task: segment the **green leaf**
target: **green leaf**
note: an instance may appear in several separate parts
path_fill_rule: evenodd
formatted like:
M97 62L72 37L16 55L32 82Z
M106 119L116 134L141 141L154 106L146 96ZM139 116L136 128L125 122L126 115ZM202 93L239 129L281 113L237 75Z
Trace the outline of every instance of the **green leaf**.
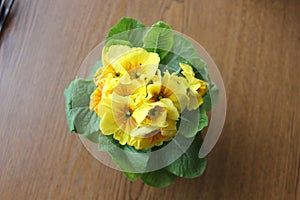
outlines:
M198 79L199 78L209 83L210 83L210 80L206 64L199 56L197 51L189 40L182 36L177 34L174 34L174 44L170 51L167 55L160 63L166 65L168 70L174 72L179 73L181 70L179 63L180 62L186 63L190 65L194 68L195 73Z
M137 150L133 147L128 145L121 145L118 141L114 139L112 135L108 136L101 134L100 133L99 138L99 150L101 151L108 152L111 156L116 165L123 171L131 173L137 172L141 172L146 171L147 165L149 159L149 155L150 149L146 150Z
M139 21L135 19L123 17L118 23L111 28L106 38L106 43L107 45L108 41L113 39L115 40L119 40L128 41L132 46L137 47L142 47L143 45L143 38L146 31L145 25L144 25Z
M202 107L200 107L200 117L198 127L198 131L201 131L204 127L208 126L208 118L206 112L206 110Z
M92 94L96 87L93 81L94 80L88 80L80 78L78 78L74 80L74 85L72 93L72 108L74 109L80 107L89 107L90 101L90 95Z
M141 174L137 173L135 173L123 172L123 173L129 180L134 181L141 177Z
M198 130L198 125L200 117L199 116L199 111L198 109L190 111L188 111L187 109L183 111L180 117L180 120L178 129L181 134L188 138L193 137L197 134Z
M99 129L99 125L100 121L98 117L95 112L91 112L88 106L85 107L73 108L73 122L76 128L76 132L80 134L91 134L98 131Z
M118 141L114 139L112 135L106 136L101 133L98 140L99 146L99 151L103 151L109 153L111 156L115 164L121 169L123 173L129 180L134 181L140 177L142 173L139 173L127 172L134 169L131 165L135 165L135 163L130 163L130 161L128 161L128 156L131 157L124 149L130 149L130 150L135 152L140 152L136 150L134 148L127 145L121 145ZM142 156L138 156L143 159L136 159L136 162L145 162L141 165L145 168L147 164L149 158L145 156L145 154L140 155ZM141 154L149 151L140 151ZM132 158L133 160L136 158ZM143 156L145 157L140 157Z
M141 180L147 184L148 185L159 188L168 186L175 180L176 176L173 174L164 169L161 169L156 171L150 172L148 172L141 175Z
M66 107L66 115L68 126L69 131L70 133L74 131L76 131L73 121L73 116L72 105L72 101L74 85L74 81L72 81L68 87L64 90L65 103Z
M193 178L198 177L202 175L206 167L206 162L207 164L206 157L199 160L198 154L203 141L203 140L200 134L197 134L197 135L191 145L187 150L187 151L183 153L181 157L165 168L165 169L174 174L181 177L188 178Z
M77 133L86 135L96 133L99 129L99 119L95 113L89 110L90 98L91 93L94 91L95 87L93 80L88 80L77 78L70 83L69 87L65 90L64 94L66 102L66 112L69 129L70 132L74 131Z
M102 134L99 130L95 132L90 134L83 134L82 136L84 137L90 141L94 143L98 143L99 141L99 134Z
M173 45L173 32L169 25L161 21L159 21L151 27L151 28L146 34L143 40L144 43L143 47L148 51L158 53L160 57L160 59L163 59L168 53L172 47Z
M117 148L122 148L122 144L121 146L118 141L114 139L112 135L107 136L103 134L100 134L99 137L99 142L98 147L99 151L109 152L114 150L117 146Z

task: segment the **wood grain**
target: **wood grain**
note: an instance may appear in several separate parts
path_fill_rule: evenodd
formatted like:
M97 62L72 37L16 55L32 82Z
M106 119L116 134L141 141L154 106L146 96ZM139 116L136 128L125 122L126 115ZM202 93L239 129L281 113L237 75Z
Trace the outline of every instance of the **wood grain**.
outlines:
M300 109L300 2L296 0L236 0L208 0L146 1L130 0L126 1L80 0L49 1L29 0L16 2L0 41L0 199L296 199L300 199L300 117L299 113ZM176 30L187 34L204 46L214 59L223 76L227 92L228 102L228 110L225 126L220 139L208 158L208 167L204 176L189 180L178 178L172 186L162 189L151 188L138 181L133 183L125 179L122 174L101 164L88 153L76 136L67 134L67 128L64 110L63 90L75 76L83 59L96 44L103 40L109 28L117 22L122 15L137 18L149 26L159 20L164 20Z

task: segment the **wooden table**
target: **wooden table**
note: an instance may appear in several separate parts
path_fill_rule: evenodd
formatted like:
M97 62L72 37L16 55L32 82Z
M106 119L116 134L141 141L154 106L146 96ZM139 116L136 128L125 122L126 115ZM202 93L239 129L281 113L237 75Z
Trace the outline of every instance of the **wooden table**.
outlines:
M75 0L51 1L29 0L16 2L1 38L0 57L0 199L176 199L300 199L300 55L300 2L296 0L233 1L229 0L173 1L140 1L136 0L118 1L91 0L85 1ZM139 19L149 26L159 20L164 20L176 30L189 35L205 47L215 61L223 76L228 98L228 110L225 126L221 137L208 159L208 167L204 176L190 180L178 178L172 186L162 189L151 188L139 181L132 183L123 177L121 172L108 168L93 158L83 146L78 137L68 134L63 93L64 89L75 76L83 59L96 45L103 40L108 31L123 15Z

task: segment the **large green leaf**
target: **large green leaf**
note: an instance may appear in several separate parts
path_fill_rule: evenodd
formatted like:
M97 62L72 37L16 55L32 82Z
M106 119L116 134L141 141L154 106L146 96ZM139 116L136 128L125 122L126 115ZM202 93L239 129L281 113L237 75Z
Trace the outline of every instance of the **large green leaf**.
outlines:
M161 188L159 187L164 187L168 186L175 180L176 176L173 174L164 169L161 169L156 171L150 172L148 172L141 175L141 180L145 182L147 184L151 186Z
M98 143L99 141L99 134L102 134L100 130L99 130L95 132L90 134L91 133L87 134L83 134L82 136L94 143Z
M82 107L89 107L90 101L90 95L92 94L96 87L93 81L94 80L88 79L77 78L73 81L74 83L74 85L72 93L72 109Z
M144 43L143 47L148 51L158 53L160 57L160 59L163 59L168 53L172 47L173 45L173 32L169 25L161 21L155 23L147 33L144 38L143 41Z
M64 90L65 103L66 107L66 115L69 131L70 133L74 131L76 131L73 121L73 117L72 102L73 93L74 85L74 81L72 81L68 87Z
M64 94L66 102L66 113L69 129L70 132L74 131L77 133L86 135L96 133L99 129L99 119L94 112L89 111L90 95L94 91L95 87L93 80L88 80L77 78L70 83L69 87L65 89Z
M128 145L121 145L118 141L114 139L112 135L108 136L101 134L100 133L99 138L99 150L101 151L108 152L111 156L116 165L124 172L131 174L135 172L141 172L146 171L149 158L149 154L150 150L137 150L133 147Z
M145 25L144 25L139 21L135 19L123 17L118 23L111 28L106 38L106 42L107 44L109 40L115 39L113 40L121 40L130 42L131 45L135 47L142 47L143 45L143 38L146 31Z
M183 153L181 157L165 168L165 169L174 174L181 177L188 178L194 178L202 175L206 167L206 162L207 164L206 157L199 160L198 154L203 140L200 134L197 134L197 135L189 148Z
M98 131L99 129L99 125L100 121L95 112L91 112L88 106L84 107L76 107L72 109L73 111L73 122L76 128L76 132L80 134L91 134Z

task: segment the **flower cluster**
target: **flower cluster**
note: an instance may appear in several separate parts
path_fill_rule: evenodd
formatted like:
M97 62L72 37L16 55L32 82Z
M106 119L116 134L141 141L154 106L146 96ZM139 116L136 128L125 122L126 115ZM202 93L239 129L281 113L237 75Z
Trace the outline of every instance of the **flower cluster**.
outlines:
M133 146L137 149L144 149L162 145L164 141L172 139L177 133L177 123L180 118L180 114L186 109L191 110L197 109L203 102L202 96L206 93L209 85L205 82L196 78L192 67L187 64L179 63L181 70L181 74L172 73L171 75L167 70L163 72L159 69L160 58L157 53L149 52L142 48L133 48L121 45L111 45L113 46L103 48L102 55L103 67L99 68L94 77L94 81L97 87L91 96L90 109L96 112L101 119L100 124L100 130L105 135L111 135L123 145L127 144Z

